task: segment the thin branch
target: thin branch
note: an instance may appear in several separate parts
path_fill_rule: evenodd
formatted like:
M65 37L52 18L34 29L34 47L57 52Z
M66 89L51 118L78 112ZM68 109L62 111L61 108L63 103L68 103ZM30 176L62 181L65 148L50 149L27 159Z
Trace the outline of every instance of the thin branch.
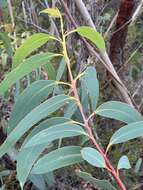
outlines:
M86 45L90 53L91 53L99 59L111 75L113 77L115 85L116 85L125 102L134 107L133 105L133 101L131 100L131 96L130 96L128 91L125 86L120 79L113 66L107 54L103 54L100 52L101 55L98 54L100 53L97 53L94 49L86 40L82 38L82 39ZM78 26L77 24L70 13L70 12L64 0L60 0L60 1L64 8L67 15L75 28L79 27ZM136 104L135 107L137 108Z

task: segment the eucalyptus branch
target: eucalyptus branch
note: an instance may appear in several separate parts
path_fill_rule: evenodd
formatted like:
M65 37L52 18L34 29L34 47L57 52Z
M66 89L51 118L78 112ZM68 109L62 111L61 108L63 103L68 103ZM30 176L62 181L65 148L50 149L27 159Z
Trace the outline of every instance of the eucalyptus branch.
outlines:
M62 43L63 47L63 55L68 68L68 70L71 82L71 86L74 96L77 101L77 104L83 119L84 124L84 128L85 128L88 134L90 139L97 149L100 152L104 159L106 164L106 168L112 175L117 182L117 183L121 190L126 190L126 188L120 178L118 174L114 168L111 164L106 154L106 152L104 152L97 142L95 138L92 130L90 126L89 125L88 118L86 118L82 105L80 101L76 84L78 84L75 82L77 82L73 77L70 65L70 59L69 59L67 50L66 45L65 35L63 31L63 22L62 17L60 18L61 22L62 37L63 41Z

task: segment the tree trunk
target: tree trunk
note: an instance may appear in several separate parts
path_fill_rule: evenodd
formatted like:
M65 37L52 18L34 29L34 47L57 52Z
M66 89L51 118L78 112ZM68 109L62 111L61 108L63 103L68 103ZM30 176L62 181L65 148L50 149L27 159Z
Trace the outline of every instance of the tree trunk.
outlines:
M123 60L122 61L123 55L123 51L126 41L127 34L128 30L128 26L131 20L134 10L136 4L136 0L122 0L120 6L116 22L115 27L115 29L112 36L110 40L110 58L112 62L115 67L115 68L119 68L119 67Z

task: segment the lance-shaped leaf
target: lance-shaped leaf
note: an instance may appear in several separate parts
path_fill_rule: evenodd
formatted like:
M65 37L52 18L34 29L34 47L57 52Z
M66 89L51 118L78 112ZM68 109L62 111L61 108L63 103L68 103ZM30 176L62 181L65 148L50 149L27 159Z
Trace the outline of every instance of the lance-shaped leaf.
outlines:
M4 46L6 50L8 55L9 55L11 58L13 54L13 50L11 45L11 41L7 34L4 32L0 32L0 39L3 43Z
M48 75L48 79L51 80L56 80L56 71L54 67L51 63L44 65L44 68Z
M60 18L61 16L61 15L60 11L56 8L57 9L52 8L48 8L43 10L39 13L45 13L52 17Z
M82 156L84 160L85 160L92 165L98 167L102 168L106 168L106 165L103 157L96 149L88 147L84 148L81 150L81 152Z
M85 84L87 91L89 94L90 99L92 108L92 110L95 110L96 108L97 103L99 95L99 85L97 77L97 74L95 68L92 66L91 66L86 69L84 74L82 78L81 76L81 78Z
M51 39L55 39L53 40L57 39L55 38L54 37L44 33L37 33L39 34L35 34L31 36L27 39L25 41L21 46L17 49L13 58L13 65L12 63L13 69L17 67L17 66L23 62L23 60L33 52L43 45L48 41Z
M125 155L123 155L120 159L118 163L117 169L119 170L122 169L130 169L131 167L128 157Z
M110 140L110 142L108 146L109 147L114 144L117 144L125 142L136 138L139 137L143 136L143 121L139 121L141 122L137 122L129 124L121 128L114 133Z
M80 27L79 27L75 30L73 31L75 31L80 35L83 37L87 38L89 40L97 46L98 49L99 47L99 50L105 52L106 50L105 43L103 37L99 34L101 33L99 33L94 29L90 27L84 26Z
M41 144L43 145L36 146L31 148L31 147L29 148L21 149L17 157L17 179L19 180L21 187L23 187L26 181L35 162L38 158L40 154L44 151L44 149L48 147L48 144Z
M139 158L136 163L135 166L134 171L137 175L139 171L140 171L143 160L142 158Z
M41 131L46 129L52 126L59 124L61 124L69 122L75 122L67 118L63 117L53 117L44 121L39 124L32 130L31 131L27 136L24 141L22 146L24 146L29 139L30 139L35 135Z
M70 101L73 101L73 98L66 95L60 95L53 97L44 102L35 108L23 118L9 135L3 144L1 145L0 150L0 157L1 157L6 153L11 150L11 149L16 142L21 138L24 133L28 131L31 127L46 117L57 110L66 103Z
M33 174L41 174L53 171L63 167L72 165L80 162L83 161L82 157L80 152L81 148L77 146L68 146L66 147L60 148L49 153L50 154L45 155L40 159L35 164L31 172Z
M58 139L69 137L83 135L87 135L81 126L78 125L72 122L66 122L68 123L59 124L46 129L41 131L35 135L30 139L29 140L24 146L25 148L30 147L36 146L42 144L51 142Z
M38 188L38 190L45 190L46 188L46 183L43 175L36 175L32 174L34 175L30 175L29 180L30 178L31 183L32 182L34 186ZM22 183L21 186L23 189Z
M83 179L91 183L96 187L101 188L103 190L116 190L116 188L112 186L112 184L107 180L100 180L95 178L90 174L85 172L79 171L76 172L77 176L78 176Z
M129 105L128 104L116 101L110 101L105 103L104 103L97 108L95 112L98 115L103 116L109 118L115 119L126 123L130 123L139 121L143 121L143 118L139 112Z
M71 118L74 114L77 109L77 103L75 102L73 103L69 103L65 109L64 113L65 111L64 116L64 117Z
M21 149L20 150L17 157L17 177L22 187L26 181L27 177L28 177L33 166L35 162L47 146L48 148L48 143L28 148L23 148L27 141L31 138L36 134L43 130L58 124L63 123L69 122L70 120L66 118L60 117L54 117L56 118L51 118L44 121L34 128L26 138L24 141L24 142Z
M43 65L47 63L53 58L57 56L59 56L59 54L48 53L45 53L41 54L33 56L30 58L26 60L25 60L23 64L21 64L10 72L5 79L1 82L0 87L0 95L4 95L5 92L20 79L34 70Z
M44 100L48 97L50 93L52 93L54 86L58 85L57 84L55 81L45 80L41 80L33 83L21 93L17 100L12 111L12 113L9 121L8 132L9 133L14 129L20 120L22 120L31 110L37 106Z

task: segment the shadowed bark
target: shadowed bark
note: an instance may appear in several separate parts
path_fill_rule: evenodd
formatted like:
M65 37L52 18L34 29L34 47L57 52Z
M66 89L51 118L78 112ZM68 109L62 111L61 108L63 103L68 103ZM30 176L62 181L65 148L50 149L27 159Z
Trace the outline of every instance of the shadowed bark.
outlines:
M136 0L122 0L120 6L116 22L114 31L112 37L111 35L110 44L110 58L115 67L118 68L118 67L122 62L123 50L124 46L125 46L128 29L128 26L132 17L136 3Z

